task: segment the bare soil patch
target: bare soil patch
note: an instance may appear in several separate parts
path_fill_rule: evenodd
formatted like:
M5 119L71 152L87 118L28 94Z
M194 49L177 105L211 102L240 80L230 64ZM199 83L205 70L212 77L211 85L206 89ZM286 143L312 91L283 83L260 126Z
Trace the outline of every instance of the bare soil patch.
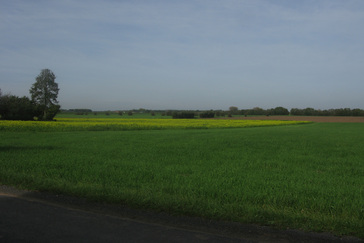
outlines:
M217 118L220 119L232 119L253 120L283 120L302 121L323 122L336 122L340 123L344 122L355 123L360 123L364 122L364 117L354 117L326 116L250 116L248 117L241 117L221 118Z

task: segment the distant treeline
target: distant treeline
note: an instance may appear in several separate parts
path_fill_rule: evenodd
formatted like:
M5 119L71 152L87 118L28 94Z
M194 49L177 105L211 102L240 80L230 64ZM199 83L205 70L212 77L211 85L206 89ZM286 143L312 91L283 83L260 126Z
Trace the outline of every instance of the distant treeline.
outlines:
M67 110L63 110L64 113L65 111L68 112L76 113L78 115L87 115L88 113L92 113L92 110L90 109L71 109Z
M297 108L293 108L289 111L285 108L281 107L277 107L273 109L269 109L265 110L260 108L256 108L245 110L241 110L241 115L281 115L304 116L364 116L364 110L360 109L353 109L347 108L333 109L323 110L311 108L307 108L301 109Z
M193 117L192 114L201 118L208 118L230 116L234 115L249 116L258 116L263 115L268 116L281 115L304 116L364 116L364 110L360 109L355 109L345 108L324 110L309 108L300 109L298 108L292 108L289 112L289 110L283 107L278 107L270 109L263 109L258 107L251 109L245 109L239 110L234 107L226 111L221 110L199 111L184 111L176 112L178 111L170 112L163 113L161 114L171 115L175 118L189 118Z
M311 108L307 108L301 109L297 108L293 108L289 111L288 109L283 107L279 107L268 109L264 109L257 107L250 109L243 109L239 110L237 107L233 106L226 110L209 110L205 111L195 110L148 110L143 108L123 111L106 111L107 115L110 115L110 113L116 113L120 115L126 114L130 115L144 113L149 113L153 115L157 113L163 116L171 116L178 119L199 117L204 118L224 117L226 116L230 117L234 115L237 116L258 116L263 115L268 116L281 115L304 116L364 116L364 110L358 108L354 109L347 108L333 109L323 110ZM101 112L95 112L90 109L71 109L67 110L63 110L62 112L71 112L80 115L87 115L88 113L92 113L96 114Z
M360 109L341 108L339 109L319 110L316 110L312 108L299 109L297 108L292 108L290 112L291 115L302 116L364 116L364 110Z

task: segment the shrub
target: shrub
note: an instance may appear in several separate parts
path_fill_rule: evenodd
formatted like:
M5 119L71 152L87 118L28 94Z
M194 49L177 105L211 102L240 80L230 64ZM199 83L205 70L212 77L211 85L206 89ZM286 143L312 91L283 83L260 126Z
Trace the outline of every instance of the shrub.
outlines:
M41 112L36 104L28 98L24 96L25 97L19 97L12 95L6 95L0 97L0 111L1 119L4 120L34 120L34 117L40 116Z
M215 113L212 111L205 111L207 112L203 112L199 114L200 118L214 118L215 117Z
M195 113L193 112L184 111L182 112L173 112L172 117L174 119L191 119L195 117Z
M215 115L218 117L224 117L225 116L225 112L223 111L217 111Z
M277 108L267 110L267 115L289 115L289 113L288 109L287 109L283 107L275 107Z
M248 115L266 115L267 111L259 107L255 107L255 108L249 110L245 110L245 114Z

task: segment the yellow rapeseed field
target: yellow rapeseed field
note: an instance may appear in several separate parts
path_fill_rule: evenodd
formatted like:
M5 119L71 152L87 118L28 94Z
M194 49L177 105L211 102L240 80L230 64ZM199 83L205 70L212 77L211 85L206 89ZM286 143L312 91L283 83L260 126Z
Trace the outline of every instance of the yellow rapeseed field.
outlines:
M219 120L209 119L121 119L95 118L91 119L87 118L58 118L57 121L10 121L0 120L0 131L102 131L111 130L115 131L120 130L147 130L170 129L200 129L223 128L236 128L251 127L268 126L287 125L308 123L309 122L295 121L261 120L227 120L223 119Z

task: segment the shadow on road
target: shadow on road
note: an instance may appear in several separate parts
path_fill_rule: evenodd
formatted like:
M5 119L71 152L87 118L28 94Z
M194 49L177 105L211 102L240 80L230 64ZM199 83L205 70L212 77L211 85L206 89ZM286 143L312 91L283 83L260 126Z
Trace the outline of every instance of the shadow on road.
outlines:
M21 191L7 186L0 186L0 242L17 242L21 241L32 242L364 242L358 239L351 237L341 239L329 234L319 233L309 233L293 230L280 231L273 228L227 222L214 221L198 218L179 216L174 216L163 213L131 209L126 207L114 205L90 202L83 199L47 193Z

